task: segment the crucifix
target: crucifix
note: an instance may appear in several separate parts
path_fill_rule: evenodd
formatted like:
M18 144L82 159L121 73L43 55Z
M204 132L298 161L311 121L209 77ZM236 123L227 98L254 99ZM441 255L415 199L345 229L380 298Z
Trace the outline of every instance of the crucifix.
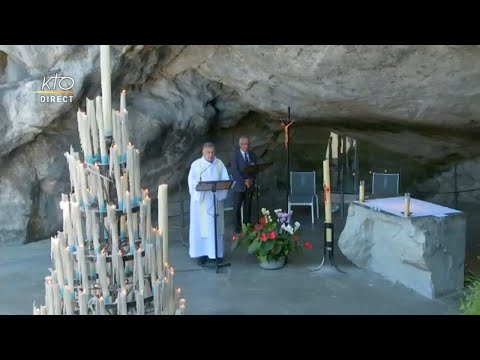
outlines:
M288 198L290 190L290 169L289 152L289 148L290 132L289 127L293 124L294 120L291 119L290 114L290 105L288 108L288 118L289 119L285 120L281 118L280 120L284 129L284 138L287 160L287 166L286 170L287 180L286 199L286 203L285 210L288 211Z

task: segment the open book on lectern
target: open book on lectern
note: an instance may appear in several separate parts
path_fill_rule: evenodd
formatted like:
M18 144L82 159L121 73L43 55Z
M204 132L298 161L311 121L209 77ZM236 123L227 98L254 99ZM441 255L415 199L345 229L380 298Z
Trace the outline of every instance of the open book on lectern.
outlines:
M212 191L227 190L231 189L234 185L236 181L230 180L220 180L218 181L202 181L197 184L196 189L198 191Z

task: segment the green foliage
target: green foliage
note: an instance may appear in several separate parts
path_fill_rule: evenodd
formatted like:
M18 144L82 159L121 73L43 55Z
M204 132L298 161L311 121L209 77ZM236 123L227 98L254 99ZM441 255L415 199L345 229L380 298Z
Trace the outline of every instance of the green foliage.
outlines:
M460 310L466 315L480 315L480 278L476 276L472 272L465 274L465 287L466 285L465 297L461 305Z

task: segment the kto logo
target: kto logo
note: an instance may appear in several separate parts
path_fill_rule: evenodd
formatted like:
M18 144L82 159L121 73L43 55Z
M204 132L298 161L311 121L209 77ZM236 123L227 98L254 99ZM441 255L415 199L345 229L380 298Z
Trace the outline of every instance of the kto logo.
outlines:
M42 90L36 91L34 93L42 94L40 97L40 102L44 103L48 103L73 102L74 93L72 89L73 89L75 82L72 77L60 76L56 72L55 76L47 77L43 77Z

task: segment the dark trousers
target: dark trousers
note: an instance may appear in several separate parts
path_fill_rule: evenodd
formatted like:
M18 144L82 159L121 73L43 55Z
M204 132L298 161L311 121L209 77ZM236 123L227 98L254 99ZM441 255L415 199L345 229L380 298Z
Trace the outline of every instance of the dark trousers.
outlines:
M248 189L243 192L234 192L234 204L235 226L235 231L240 231L242 227L241 220L241 206L243 205L243 224L252 223L251 220L252 196L252 189Z

